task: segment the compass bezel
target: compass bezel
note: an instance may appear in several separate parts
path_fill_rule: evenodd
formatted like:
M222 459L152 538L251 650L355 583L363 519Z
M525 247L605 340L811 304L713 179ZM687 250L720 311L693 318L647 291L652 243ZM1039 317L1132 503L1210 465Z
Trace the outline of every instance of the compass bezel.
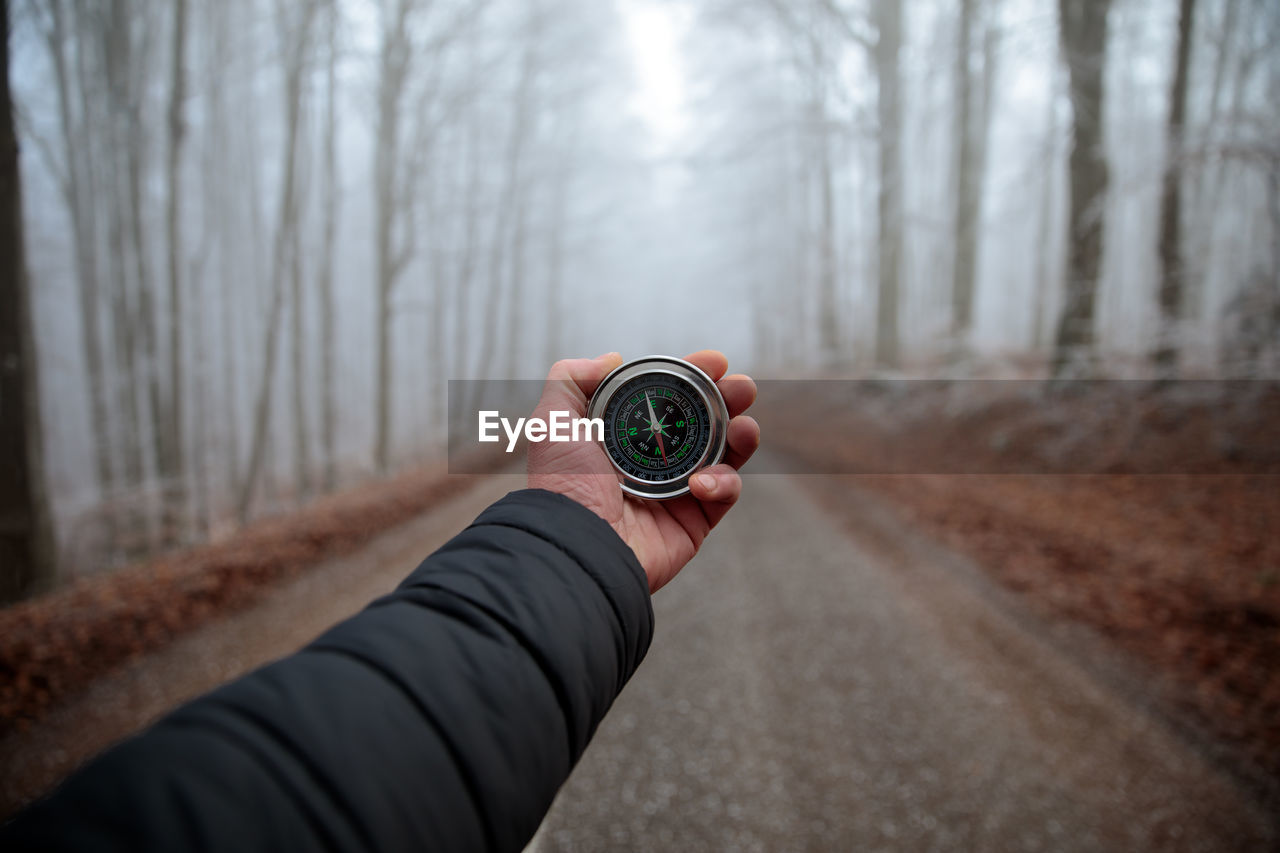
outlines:
M677 477L666 479L646 479L634 476L622 468L609 449L607 438L610 425L605 423L606 441L602 442L605 453L620 479L619 485L626 494L645 500L667 500L690 493L689 479L701 469L721 462L725 453L729 415L723 396L713 380L702 370L685 360L670 356L651 355L629 361L610 372L597 388L588 405L588 418L603 418L613 397L630 382L646 375L663 375L672 376L690 386L706 412L708 439L706 446L693 466Z

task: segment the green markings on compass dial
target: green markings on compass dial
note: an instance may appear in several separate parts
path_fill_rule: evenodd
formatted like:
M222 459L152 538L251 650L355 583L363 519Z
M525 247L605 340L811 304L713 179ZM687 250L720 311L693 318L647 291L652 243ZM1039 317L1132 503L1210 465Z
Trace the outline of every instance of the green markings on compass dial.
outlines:
M681 478L697 468L707 451L710 433L707 409L702 397L690 384L680 377L660 372L641 374L624 384L609 399L604 412L605 430L605 449L618 467L632 476L652 482L664 482Z

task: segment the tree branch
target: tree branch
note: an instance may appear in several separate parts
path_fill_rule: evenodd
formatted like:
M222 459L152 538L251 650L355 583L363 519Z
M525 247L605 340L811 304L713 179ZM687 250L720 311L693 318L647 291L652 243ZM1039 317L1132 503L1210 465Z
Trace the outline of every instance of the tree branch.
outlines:
M814 0L821 11L825 12L827 17L837 24L847 39L868 51L872 51L877 47L878 37L857 25L861 22L856 22L847 11L839 7L836 0ZM877 2L897 2L897 0L873 0Z

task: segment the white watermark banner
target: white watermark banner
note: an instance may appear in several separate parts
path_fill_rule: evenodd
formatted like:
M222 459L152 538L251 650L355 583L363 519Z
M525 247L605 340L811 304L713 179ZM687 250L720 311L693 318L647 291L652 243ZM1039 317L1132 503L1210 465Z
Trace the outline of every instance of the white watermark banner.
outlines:
M478 414L477 441L481 443L500 442L499 427L506 439L506 453L513 453L521 437L530 442L550 441L555 442L603 441L605 427L603 419L578 417L566 410L551 410L546 420L536 417L518 417L513 420L502 416L498 410L480 410Z
M903 475L954 474L1078 475L1085 474L1280 476L1280 382L1273 380L1190 380L1166 382L1127 380L926 380L896 379L757 380L758 397L747 413L761 426L761 449L744 469L744 475L777 474ZM533 442L600 443L610 425L588 419L584 411L535 411L545 385L542 380L449 380L448 462L451 473L486 473L513 465ZM733 380L720 381L726 400L750 395L731 393Z

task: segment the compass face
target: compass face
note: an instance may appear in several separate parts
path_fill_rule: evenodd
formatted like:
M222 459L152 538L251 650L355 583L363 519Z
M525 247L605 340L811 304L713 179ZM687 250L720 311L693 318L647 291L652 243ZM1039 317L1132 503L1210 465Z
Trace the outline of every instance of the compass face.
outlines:
M671 374L652 373L640 375L622 385L605 406L605 448L615 465L625 473L638 479L663 483L689 475L701 462L709 442L710 427L707 407L696 390L684 380Z
M620 476L620 487L629 494L646 499L667 499L687 493L689 477L700 468L719 462L724 454L728 415L722 395L710 378L693 364L668 356L652 356L625 363L604 379L589 405L589 415L604 420L604 449Z

